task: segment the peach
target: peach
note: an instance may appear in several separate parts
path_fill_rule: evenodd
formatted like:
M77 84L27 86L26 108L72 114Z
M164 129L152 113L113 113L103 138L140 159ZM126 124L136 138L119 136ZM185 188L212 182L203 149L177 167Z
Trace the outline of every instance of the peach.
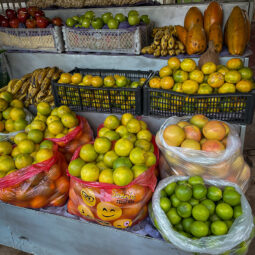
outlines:
M191 139L199 142L201 139L201 132L199 128L197 126L193 125L187 125L189 126L185 126L184 129L186 136L187 139Z
M198 141L190 139L186 139L182 142L181 146L182 148L186 148L196 150L200 150L201 148L200 143Z
M206 138L202 138L200 141L200 144L202 145L208 140Z
M205 137L206 138L210 140L219 140L219 141L223 139L226 135L226 130L222 122L218 121L209 121L203 128L203 134Z
M208 152L220 152L226 149L225 148L224 146L220 141L216 140L207 140L202 146L202 150Z
M181 144L185 138L185 133L182 128L181 128L177 125L173 124L166 127L163 133L163 137L165 141L169 146L173 146L177 147L181 145Z
M199 115L195 115L190 119L190 123L200 128L201 130L205 125L206 124L207 124L209 120L208 119L207 117L201 114L197 114Z
M183 128L188 125L190 125L190 123L186 121L181 121L177 123L178 126L182 128Z

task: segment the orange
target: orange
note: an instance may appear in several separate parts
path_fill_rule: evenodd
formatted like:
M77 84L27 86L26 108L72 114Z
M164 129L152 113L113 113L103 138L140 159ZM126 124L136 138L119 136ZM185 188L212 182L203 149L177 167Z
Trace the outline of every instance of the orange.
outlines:
M174 81L172 77L168 76L164 77L163 77L160 82L160 85L162 89L171 89L173 87L174 83Z
M102 87L103 85L103 79L99 76L95 76L93 77L92 77L91 81L91 85L94 87Z
M108 169L103 169L100 173L99 178L99 182L113 184L113 173L112 169L110 169L106 168Z
M32 121L31 125L30 123L31 130L36 129L42 131L44 131L46 127L45 123L43 121L39 120L36 120Z
M55 206L57 207L62 206L64 205L67 199L67 195L61 195L53 199L50 203L50 205Z
M226 64L226 67L231 70L237 70L242 68L243 66L243 61L239 58L233 58L229 60L228 60Z
M116 79L116 83L117 87L124 87L128 85L129 84L129 80L124 76L119 76L114 79Z
M184 93L189 94L195 94L197 92L198 88L198 83L195 81L191 80L187 80L183 82L182 89Z
M113 179L115 184L119 186L123 186L127 185L131 182L132 182L134 175L133 177L133 173L131 169L127 167L123 166L115 169L113 173Z
M67 211L71 214L76 215L77 214L77 210L76 207L72 201L73 200L68 200L67 207Z
M172 57L168 59L168 65L172 70L176 70L180 68L181 61L176 57Z
M61 171L60 166L58 164L54 164L51 168L46 174L46 176L47 176L49 180L54 181L58 179L61 175L62 174Z
M5 127L6 131L11 132L15 131L14 122L13 120L9 119L5 122Z
M62 82L60 83L71 83L72 81L72 75L69 73L62 73L60 77L60 80L58 80Z
M173 75L173 78L176 83L182 83L187 80L188 80L188 73L182 70L176 70Z
M218 89L218 93L220 94L229 93L235 93L236 91L236 86L233 84L229 83L225 83Z
M0 94L0 98L4 99L6 101L9 103L13 100L13 96L12 93L8 92L9 91L5 91Z
M128 122L126 126L129 133L135 134L139 132L141 129L141 125L139 121L140 120L138 120L134 118L132 119Z
M172 90L176 92L183 93L182 87L182 83L175 83L173 89Z
M40 102L37 106L37 112L43 115L47 115L46 116L50 114L51 112L51 107L48 103L44 102Z
M232 71L227 72L225 76L225 81L228 83L238 83L241 79L241 75L238 71L234 70L230 70Z
M20 154L16 156L15 161L15 165L17 169L21 169L26 167L32 164L33 160L33 158L28 154Z
M253 75L253 71L248 67L244 67L239 70L239 71L243 80L248 80L252 79Z
M144 199L144 198L146 194L146 188L140 185L135 184L133 185L125 190L125 194L133 197L135 203L139 202Z
M0 200L5 201L10 201L15 199L15 190L11 187L3 189L0 190Z
M45 207L48 203L48 199L46 197L42 196L37 196L30 201L30 206L35 209Z
M221 65L219 66L217 66L217 72L218 72L224 75L224 77L229 70L227 69L229 68L224 67L226 66Z
M51 122L48 126L48 128L49 132L53 134L54 135L56 135L60 133L64 130L64 127L61 121L55 121Z
M158 77L153 77L151 80L150 78L149 85L151 88L160 88L160 83L161 79Z
M52 115L56 115L56 113L58 117L61 118L64 114L69 113L71 113L71 111L69 107L65 105L61 105L63 106L58 107L56 111L55 111L53 110L52 113L53 113L53 111L54 111L54 113L55 114L51 114Z
M24 119L26 116L26 115L23 109L19 108L15 108L15 107L11 109L10 114L11 119L15 121L16 120Z
M182 61L180 66L183 71L188 72L193 72L191 71L195 70L196 66L196 64L194 60L189 58L187 58Z
M170 76L172 73L172 71L170 67L169 66L165 66L160 69L159 74L160 78L167 77L165 76Z
M37 163L48 160L49 159L52 157L53 157L53 151L49 149L41 149L37 152L36 157L36 161Z
M95 163L89 163L85 165L84 165L81 170L81 179L84 181L88 181L93 182L98 181L99 175L100 173L99 169Z
M209 76L207 81L210 86L214 88L218 88L224 84L224 77L221 73L217 72L213 72L215 73L211 73Z
M74 73L71 78L71 82L74 84L78 84L82 82L82 75L79 73Z
M19 147L14 147L11 153L11 155L13 158L20 154L20 152L18 148Z
M0 171L4 172L8 172L14 169L15 169L15 165L14 160L9 156L7 156L3 158L2 159L3 155L0 160Z
M85 75L83 78L82 83L86 86L91 86L92 85L91 80L92 82L92 77L94 76L91 75Z
M129 154L133 148L133 143L127 139L123 138L120 139L115 143L114 150L117 155L120 156L124 157L129 156Z
M39 130L34 129L34 130L29 131L27 137L27 138L31 140L35 143L37 144L41 142L43 140L44 136L43 132Z
M51 115L47 118L46 123L48 125L52 122L56 120L60 120L60 118L59 117L54 115Z
M27 125L27 121L24 119L20 119L15 121L14 122L14 127L15 131L19 131L24 130Z
M65 114L61 117L61 121L65 127L69 128L73 128L77 126L78 124L78 120L75 116L74 117L72 113L67 113Z
M21 141L25 139L27 139L27 134L24 132L20 132L22 133L18 133L14 138L15 145L16 144L17 144Z
M7 109L2 112L2 117L7 120L8 119L10 118L10 113L13 108L14 107L8 107Z
M236 85L236 88L239 92L246 93L250 92L253 88L253 85L251 81L247 80L243 80L239 81Z
M0 99L0 110L1 112L5 110L5 108L6 110L8 106L8 102L5 100L1 98Z
M204 79L204 75L202 71L198 70L195 70L189 73L189 79L192 80L193 80L199 83L202 83Z
M28 139L26 139L22 140L20 143L19 141L18 148L21 153L26 153L30 154L30 153L34 152L35 149L35 145L33 141Z
M69 190L69 181L68 177L64 176L61 177L56 180L56 186L58 191L63 194L68 192Z
M112 76L106 76L104 79L104 86L109 87L113 87L115 84L115 78Z
M127 205L121 210L123 210L122 215L123 218L132 218L132 219L136 217L139 213L141 210L143 206L143 203L134 203L136 204Z
M110 115L105 119L104 123L104 127L109 129L114 130L120 125L120 120L114 115Z
M23 108L24 106L23 102L21 100L15 99L11 101L10 106L18 108Z
M126 126L129 121L130 120L134 118L134 116L130 113L124 113L121 118L121 121L122 125Z
M216 71L216 65L212 62L207 62L207 63L203 65L201 69L204 74L210 74Z
M83 145L80 151L80 154L79 154L82 159L86 162L91 162L95 161L98 155L94 148L95 147L91 144L86 144L84 145Z

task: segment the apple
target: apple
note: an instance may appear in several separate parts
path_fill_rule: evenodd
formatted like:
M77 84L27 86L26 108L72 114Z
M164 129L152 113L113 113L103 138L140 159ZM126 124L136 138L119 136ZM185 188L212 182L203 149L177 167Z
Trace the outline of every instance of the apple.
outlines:
M143 15L139 18L146 24L149 24L150 23L150 19L148 15Z
M14 18L10 20L9 23L10 27L14 28L18 28L19 26L19 19L18 18Z
M23 14L28 14L28 12L27 8L19 8L17 12L18 14L22 13Z
M87 11L84 15L84 17L90 19L91 20L95 17L95 13L92 11Z
M135 16L133 15L138 16L139 16L139 15L138 11L134 10L131 10L130 12L129 10L128 17L131 16Z
M41 10L37 10L39 11L35 11L34 16L36 18L41 16L45 16L45 13Z
M46 28L49 24L49 20L43 16L40 16L36 18L36 23L38 28Z
M36 20L33 18L29 18L31 19L27 19L25 24L27 28L36 28L36 24L37 24Z
M126 21L127 17L126 19L126 15L125 17L122 13L118 13L115 15L115 19L118 20L119 23Z
M132 15L128 17L128 22L131 26L138 25L140 22L140 17L136 15Z
M74 21L75 20L77 22L79 22L79 18L80 20L79 16L74 16L72 17Z
M21 23L25 23L29 16L29 14L27 13L22 12L18 13L18 18Z
M118 29L119 26L119 22L115 19L113 18L109 20L107 24L110 30L111 29Z
M0 15L0 23L5 17L2 15Z
M52 21L53 25L58 26L62 26L63 24L62 19L60 17L56 17L52 19Z
M73 27L76 23L76 21L72 18L68 18L66 21L66 25L70 27Z
M138 81L133 81L130 86L132 88L138 88L140 85Z
M9 23L8 19L4 17L1 22L1 27L9 27Z
M93 28L96 29L101 29L103 27L104 23L102 19L100 18L97 18L93 19L91 23Z
M103 14L102 15L101 17L105 24L108 24L108 21L113 18L112 13L108 12Z
M35 13L40 10L38 7L34 6L30 6L29 8L28 6L28 12L30 16L35 17Z
M81 26L85 28L89 28L91 24L91 20L87 18L84 18L82 22Z
M9 9L8 8L5 12L7 17L9 20L13 19L17 17L16 14L15 10Z
M75 28L81 28L83 26L79 24L77 24L76 23Z

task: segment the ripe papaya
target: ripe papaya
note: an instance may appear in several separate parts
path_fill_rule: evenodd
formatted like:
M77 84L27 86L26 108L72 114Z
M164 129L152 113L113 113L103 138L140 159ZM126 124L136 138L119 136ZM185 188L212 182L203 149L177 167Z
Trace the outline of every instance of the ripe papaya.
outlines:
M221 26L217 23L215 23L211 25L209 32L208 40L214 42L214 45L216 52L220 53L222 49L223 41L223 35Z
M203 28L203 15L200 10L196 7L191 7L188 11L185 17L184 22L184 26L187 31L188 31L196 24L198 24L202 26Z
M182 26L178 25L176 25L175 28L176 33L178 38L184 45L185 47L187 39L187 34L188 34L186 29Z

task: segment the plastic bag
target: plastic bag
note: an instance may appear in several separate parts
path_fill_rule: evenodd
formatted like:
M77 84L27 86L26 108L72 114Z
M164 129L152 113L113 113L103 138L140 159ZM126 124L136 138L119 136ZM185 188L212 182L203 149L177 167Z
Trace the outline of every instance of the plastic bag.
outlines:
M164 122L156 136L156 142L169 166L170 167L164 168L160 167L161 176L168 176L173 174L178 175L186 175L190 176L195 175L199 175L206 178L221 179L227 180L238 184L243 190L247 189L250 176L250 168L245 162L241 153L241 143L237 132L234 126L227 123L230 129L230 131L227 140L227 147L222 153L212 153L199 150L193 150L185 148L170 146L164 141L163 134L165 128L169 125L178 123L180 121L187 121L192 117L171 117ZM166 171L166 173L162 172Z
M47 160L16 171L0 179L0 200L18 206L30 208L41 208L47 206L60 206L64 205L68 197L69 185L69 179L66 175L65 171L67 167L67 164L63 155L58 150L58 146L54 145L53 151L55 156Z
M180 180L187 180L188 177L175 176L173 177L169 177L165 179L160 181L153 195L152 202L152 208L155 219L151 219L155 223L156 218L156 226L165 240L170 242L178 248L188 252L212 254L220 254L225 252L230 251L230 254L235 254L237 250L243 247L235 247L239 245L243 246L250 242L253 234L254 228L252 212L249 204L244 194L237 184L232 183L221 180L213 180L205 179L205 184L210 185L219 186L217 187L231 186L235 188L237 192L241 193L241 202L243 214L236 219L230 229L227 235L221 236L215 236L205 237L198 239L194 240L186 237L173 230L172 226L167 217L165 213L160 206L160 194L161 190L165 188L169 183L176 182Z
M79 125L73 130L65 136L61 138L47 138L47 140L53 141L59 145L59 151L63 153L68 163L71 159L73 154L77 148L81 145L91 142L93 139L93 132L88 122L84 117L77 115L77 117L79 121Z
M67 208L69 213L76 215L90 221L96 222L102 225L111 226L124 229L130 227L143 220L148 214L148 210L147 205L151 198L157 182L157 179L155 175L155 169L156 165L154 165L145 172L132 181L131 183L125 186L119 186L112 184L93 182L87 182L70 175L70 184L69 199ZM73 155L72 160L78 158L81 147L81 145ZM154 141L154 148L155 154L158 158L159 151Z
M7 133L4 133L0 132L0 141L11 140L11 138L14 138L18 133L23 132L25 131L23 130L19 131ZM26 118L25 118L29 125L30 122L31 123L34 117L32 113L25 108L24 109L24 110L26 114Z

